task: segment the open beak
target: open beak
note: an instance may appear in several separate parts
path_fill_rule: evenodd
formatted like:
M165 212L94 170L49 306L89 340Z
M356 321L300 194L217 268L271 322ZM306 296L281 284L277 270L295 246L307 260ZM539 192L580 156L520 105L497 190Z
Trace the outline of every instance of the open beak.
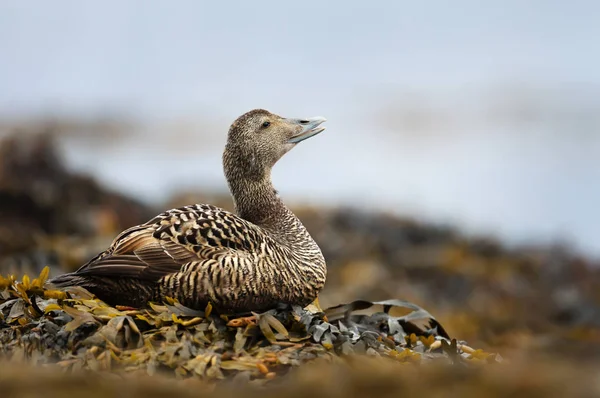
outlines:
M288 143L293 143L295 144L314 136L320 133L326 129L323 127L318 127L327 120L323 117L314 117L307 119L288 119L289 122L300 125L302 129L299 133L291 137L288 141Z

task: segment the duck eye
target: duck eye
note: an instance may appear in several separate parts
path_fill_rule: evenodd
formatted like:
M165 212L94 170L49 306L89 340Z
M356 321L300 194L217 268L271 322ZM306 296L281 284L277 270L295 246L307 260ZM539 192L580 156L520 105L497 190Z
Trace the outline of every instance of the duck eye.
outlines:
M265 121L262 125L262 127L266 128L270 126L271 123L269 121Z

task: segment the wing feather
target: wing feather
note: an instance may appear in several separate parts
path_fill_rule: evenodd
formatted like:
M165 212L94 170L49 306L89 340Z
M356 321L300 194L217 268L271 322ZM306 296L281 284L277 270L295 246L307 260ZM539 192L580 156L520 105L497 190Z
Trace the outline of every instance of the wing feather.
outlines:
M81 274L120 277L131 277L155 281L166 275L179 272L182 266L188 263L205 260L224 253L235 255L247 255L254 247L256 238L263 233L258 227L225 210L209 205L193 205L167 211L144 224L132 227L119 234L110 247L79 269L76 273Z

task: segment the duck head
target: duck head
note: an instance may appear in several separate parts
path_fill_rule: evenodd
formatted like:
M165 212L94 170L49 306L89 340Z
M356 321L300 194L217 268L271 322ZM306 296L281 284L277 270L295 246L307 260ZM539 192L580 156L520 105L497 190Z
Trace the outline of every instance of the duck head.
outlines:
M322 117L316 117L299 119L285 118L263 109L256 109L244 114L234 121L229 130L226 147L223 156L223 161L226 174L229 180L230 172L234 172L236 178L244 177L249 178L263 178L270 175L270 170L281 157L299 143L320 133L326 129L320 125L327 120Z

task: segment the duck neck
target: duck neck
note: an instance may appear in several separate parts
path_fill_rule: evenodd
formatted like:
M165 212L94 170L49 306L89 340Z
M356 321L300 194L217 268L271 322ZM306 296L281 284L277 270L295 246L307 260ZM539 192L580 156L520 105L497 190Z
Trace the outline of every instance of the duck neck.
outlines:
M242 218L264 229L274 239L285 246L299 252L309 247L320 253L318 248L301 222L283 202L272 184L271 175L271 166L266 162L256 162L253 153L244 153L243 149L228 144L223 155L223 163L225 176L233 198L236 212Z
M297 272L303 282L313 291L315 296L325 283L326 270L325 261L318 246L301 222L283 202L272 185L270 169L259 173L252 172L252 167L245 167L236 162L229 162L226 155L225 168L225 174L234 202L236 213L242 218L260 227L285 249L289 259L294 259L295 267L287 267L293 272Z
M234 177L227 175L227 180L234 202L236 212L242 218L266 229L277 231L283 231L291 226L285 222L291 212L286 206L280 198L272 184L270 171L259 178L240 178L236 172Z

